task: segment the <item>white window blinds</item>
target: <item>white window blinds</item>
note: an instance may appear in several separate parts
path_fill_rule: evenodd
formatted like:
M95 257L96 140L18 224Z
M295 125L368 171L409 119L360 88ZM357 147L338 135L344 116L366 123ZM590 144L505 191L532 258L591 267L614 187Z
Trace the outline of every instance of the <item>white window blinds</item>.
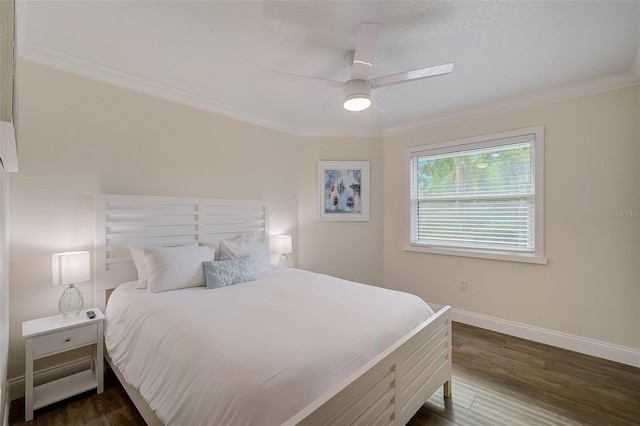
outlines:
M534 253L536 246L536 188L535 133L513 137L438 148L415 151L410 154L411 194L411 218L410 245L432 246Z

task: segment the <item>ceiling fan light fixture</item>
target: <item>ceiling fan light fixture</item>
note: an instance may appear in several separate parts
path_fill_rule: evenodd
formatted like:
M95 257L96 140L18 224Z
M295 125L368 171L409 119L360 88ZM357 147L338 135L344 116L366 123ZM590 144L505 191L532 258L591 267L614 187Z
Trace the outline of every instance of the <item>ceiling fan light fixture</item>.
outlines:
M371 91L371 84L367 81L357 79L355 80L351 80L345 83L343 87L344 103L343 105L346 110L356 112L365 110L371 106L371 99L370 95Z
M348 65L351 69L351 79L343 83L339 81L275 71L278 75L285 76L290 79L301 80L335 88L342 87L343 93L343 106L346 110L357 112L365 110L372 105L371 90L375 89L437 76L448 74L454 70L454 63L449 63L382 76L370 78L371 71L374 66L374 60L383 30L383 23L362 23L358 30L355 50L347 52L345 56ZM380 108L376 108L379 112L384 113Z
M356 112L363 111L371 106L371 100L369 95L365 94L352 94L345 97L343 106L346 110Z

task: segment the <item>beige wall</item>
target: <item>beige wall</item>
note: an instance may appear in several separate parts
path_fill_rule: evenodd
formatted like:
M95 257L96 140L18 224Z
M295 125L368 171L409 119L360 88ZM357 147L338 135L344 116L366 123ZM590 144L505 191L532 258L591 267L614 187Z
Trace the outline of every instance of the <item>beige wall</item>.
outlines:
M383 182L382 139L326 139L316 143L304 145L300 156L299 201L299 233L305 237L300 239L299 262L301 268L369 284L381 285L382 279L383 217L382 212L383 194L381 190ZM316 178L318 160L340 160L343 159L370 161L370 218L368 222L321 222L317 221L318 213Z
M24 345L21 336L21 321L56 314L58 298L63 288L51 286L51 254L67 250L85 249L93 251L93 195L99 193L132 194L268 200L271 206L271 230L273 234L290 233L294 238L293 262L312 270L328 272L360 281L373 282L381 278L380 243L382 232L382 195L374 197L370 223L351 227L316 222L316 214L299 207L299 200L316 193L314 171L318 159L368 159L381 162L381 142L367 143L362 141L295 137L137 93L28 62L20 62L20 172L12 177L10 185L10 293L10 346L9 379L24 374ZM85 297L85 306L92 306L93 298L91 283L78 285ZM299 247L304 247L323 256L298 258ZM382 164L372 164L376 183L381 186ZM358 253L357 269L343 257L350 253ZM372 249L359 251L362 240ZM332 234L330 241L317 237Z
M448 304L463 310L634 348L640 348L640 217L608 217L606 210L640 210L640 86L619 90L385 138L384 143L384 281L387 286L415 293L428 301L441 305ZM539 265L428 254L404 251L406 202L404 192L396 189L405 186L405 149L409 147L533 126L545 125L545 240L548 265ZM457 290L458 279L468 279L468 291Z

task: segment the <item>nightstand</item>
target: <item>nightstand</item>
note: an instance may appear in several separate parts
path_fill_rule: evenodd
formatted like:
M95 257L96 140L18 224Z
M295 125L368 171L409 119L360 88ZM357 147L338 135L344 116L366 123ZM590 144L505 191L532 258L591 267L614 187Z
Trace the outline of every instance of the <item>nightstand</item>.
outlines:
M102 393L104 388L103 379L104 362L103 357L103 322L105 318L102 312L97 308L80 311L78 316L70 318L64 318L60 315L22 322L22 334L25 339L26 356L25 389L25 421L32 420L34 410L83 392L93 389L97 389L97 393ZM95 352L92 346L92 358L91 369L90 369L33 387L33 364L34 360L89 345L95 345ZM95 311L96 316L90 320L85 313L89 310Z

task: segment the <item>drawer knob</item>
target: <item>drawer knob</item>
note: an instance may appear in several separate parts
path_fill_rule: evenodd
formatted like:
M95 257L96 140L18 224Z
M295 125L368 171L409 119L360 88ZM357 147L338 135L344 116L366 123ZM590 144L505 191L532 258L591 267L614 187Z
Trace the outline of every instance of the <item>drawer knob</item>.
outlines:
M66 339L65 337L65 342L68 342L72 339L68 337Z

